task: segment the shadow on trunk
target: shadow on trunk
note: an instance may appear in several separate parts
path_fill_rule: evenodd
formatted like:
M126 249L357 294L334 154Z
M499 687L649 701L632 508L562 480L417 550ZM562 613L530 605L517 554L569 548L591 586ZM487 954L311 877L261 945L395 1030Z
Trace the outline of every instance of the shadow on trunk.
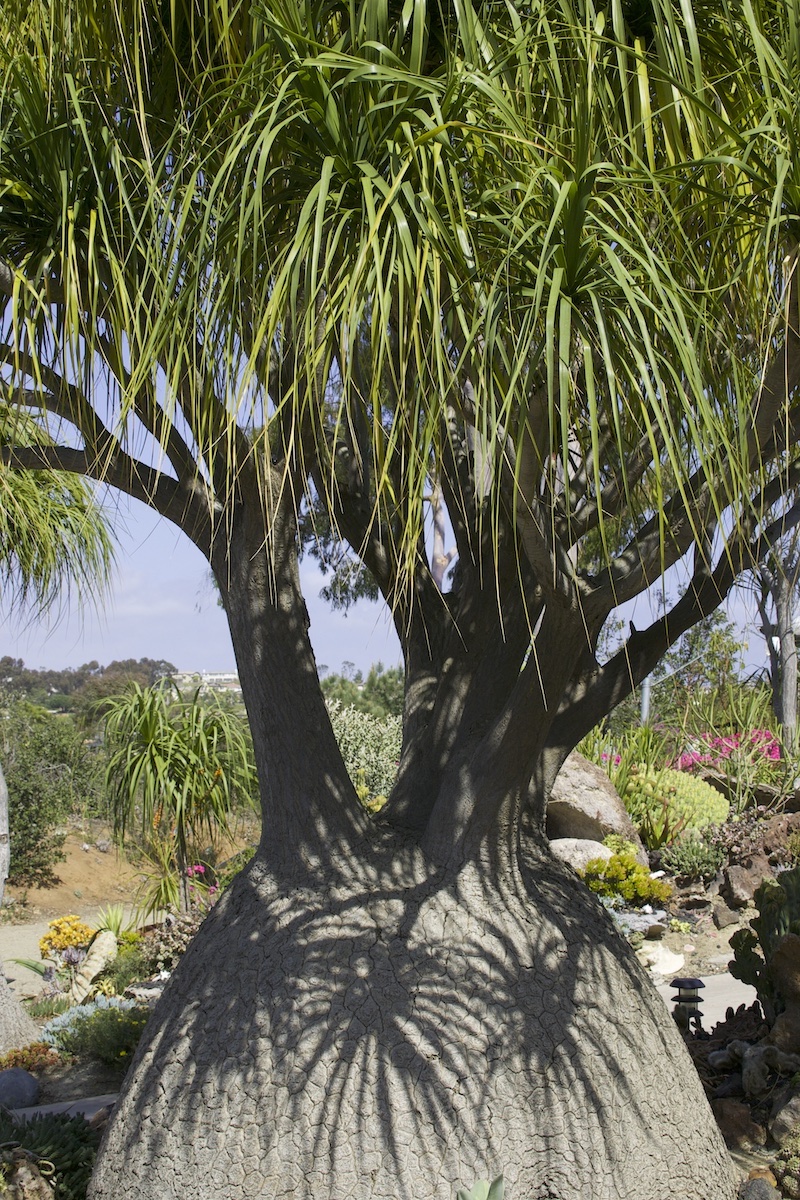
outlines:
M293 890L258 858L212 912L155 1011L112 1125L90 1195L96 1200L120 1194L119 1164L125 1162L125 1197L177 1197L202 1184L217 1197L388 1198L417 1195L446 1200L477 1178L504 1173L511 1200L665 1200L676 1193L699 1200L727 1200L733 1194L727 1157L683 1046L662 1002L594 899L550 856L533 856L494 880L471 864L446 872L430 869L415 849L399 852L393 834L381 854L345 863L325 883L298 879ZM707 1166L698 1180L697 1159Z

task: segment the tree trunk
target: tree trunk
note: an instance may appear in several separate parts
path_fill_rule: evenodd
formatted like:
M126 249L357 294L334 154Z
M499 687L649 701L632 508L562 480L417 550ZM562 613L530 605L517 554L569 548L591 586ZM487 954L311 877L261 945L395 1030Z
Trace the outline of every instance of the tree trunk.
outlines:
M794 580L779 571L776 578L775 597L776 620L779 642L780 664L779 678L780 684L780 720L784 747L789 754L793 754L797 743L797 676L798 672L797 653L794 626Z
M40 1029L27 1014L6 980L3 971L2 964L0 964L0 1055L41 1040Z
M677 1030L661 1000L593 897L548 854L533 858L499 878L471 863L444 873L408 848L386 860L381 852L332 866L326 878L291 881L262 854L212 911L151 1021L101 1156L90 1196L150 1200L194 1193L199 1178L216 1197L390 1200L415 1195L452 1200L457 1187L504 1172L510 1197L528 1200L664 1200L675 1195L702 1200L730 1200L733 1194L728 1158Z
M259 766L264 822L259 853L213 909L177 970L148 1024L106 1136L89 1194L92 1200L175 1200L199 1189L219 1200L389 1200L420 1195L432 1200L452 1200L457 1189L504 1172L511 1200L733 1200L729 1160L684 1045L662 1001L594 896L548 852L541 834L547 767L527 815L536 832L521 839L516 809L532 765L513 751L520 738L520 709L512 706L492 728L476 704L462 706L460 730L449 739L440 795L418 805L415 818L429 812L429 837L368 819L358 805L332 734L311 653L293 553L276 520L268 567L261 529L226 528L231 559L216 568L234 639ZM546 670L516 677L534 712L536 687L549 687ZM419 787L429 788L438 771L423 761ZM474 815L485 786L497 791Z

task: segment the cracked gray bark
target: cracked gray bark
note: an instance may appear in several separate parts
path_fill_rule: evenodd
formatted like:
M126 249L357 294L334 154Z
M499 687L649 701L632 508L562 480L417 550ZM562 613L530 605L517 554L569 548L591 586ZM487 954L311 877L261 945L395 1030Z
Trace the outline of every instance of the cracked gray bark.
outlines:
M203 1191L224 1197L453 1198L456 1186L504 1172L509 1195L530 1200L664 1200L677 1194L709 1200L733 1197L728 1159L679 1036L646 975L622 947L598 905L551 858L534 856L500 878L469 864L459 871L437 870L414 848L386 845L373 856L353 858L317 882L291 884L263 853L211 914L154 1016L108 1135L91 1193L95 1200L122 1194L133 1200Z
M291 531L275 523L267 563L259 521L248 527L246 505L215 560L254 732L265 817L259 853L208 917L151 1018L104 1142L89 1195L94 1200L170 1200L198 1190L222 1199L390 1200L422 1194L434 1200L451 1200L457 1188L504 1172L511 1200L664 1200L678 1193L692 1200L733 1200L728 1157L683 1044L652 985L594 898L547 850L541 831L544 796L563 751L537 743L514 755L525 710L502 704L469 655L429 711L428 753L417 776L417 806L408 803L414 772L407 770L399 824L372 822L358 807L324 713L297 580ZM513 692L535 707L535 685L562 689L581 652L563 653L549 673L506 672ZM565 637L567 616L542 616L548 636ZM504 669L491 638L483 638L501 680ZM539 765L530 789L521 788L532 756Z

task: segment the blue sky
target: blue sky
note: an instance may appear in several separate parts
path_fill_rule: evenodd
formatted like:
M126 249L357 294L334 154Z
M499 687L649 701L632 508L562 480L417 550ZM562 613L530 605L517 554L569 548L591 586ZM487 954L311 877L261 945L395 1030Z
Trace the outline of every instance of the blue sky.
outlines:
M74 668L93 659L105 665L114 659L150 657L170 661L180 670L235 671L235 660L225 617L217 602L205 559L187 538L140 503L133 501L117 511L118 552L114 583L103 612L72 608L54 627L6 615L0 624L0 654L21 658L30 668ZM374 661L389 666L400 664L400 648L384 607L362 601L346 615L334 613L318 595L324 581L315 563L308 561L302 565L303 586L311 622L310 634L318 665L338 672L345 661L365 672ZM750 644L746 658L751 668L765 663L764 641L752 633L743 634ZM736 592L728 605L733 620L742 626L750 616L743 596ZM640 602L627 616L641 628L649 622L648 604Z
M235 660L225 617L218 605L205 559L184 535L134 500L128 510L121 508L115 521L118 538L117 565L112 589L102 613L79 611L73 603L65 617L52 627L6 615L0 625L0 654L20 658L31 668L76 667L93 659L104 665L115 659L150 657L169 661L182 670L235 671ZM303 563L303 585L311 621L311 637L318 664L337 672L346 660L365 671L377 660L391 667L400 662L399 645L383 608L363 601L347 614L333 613L318 594L324 582L314 562Z

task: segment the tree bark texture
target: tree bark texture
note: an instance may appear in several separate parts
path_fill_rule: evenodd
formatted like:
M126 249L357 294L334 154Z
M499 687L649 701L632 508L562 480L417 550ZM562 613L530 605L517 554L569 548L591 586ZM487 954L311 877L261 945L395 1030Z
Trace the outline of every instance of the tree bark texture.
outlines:
M365 1198L387 1200L418 1195L451 1200L457 1187L504 1172L509 1196L535 1200L665 1200L677 1194L702 1200L731 1200L729 1160L687 1055L665 1006L595 900L550 856L535 856L498 879L470 864L457 872L438 870L408 848L385 859L386 846L294 888L260 856L211 913L151 1020L105 1144L91 1192L93 1199L175 1197L201 1191L219 1197Z

